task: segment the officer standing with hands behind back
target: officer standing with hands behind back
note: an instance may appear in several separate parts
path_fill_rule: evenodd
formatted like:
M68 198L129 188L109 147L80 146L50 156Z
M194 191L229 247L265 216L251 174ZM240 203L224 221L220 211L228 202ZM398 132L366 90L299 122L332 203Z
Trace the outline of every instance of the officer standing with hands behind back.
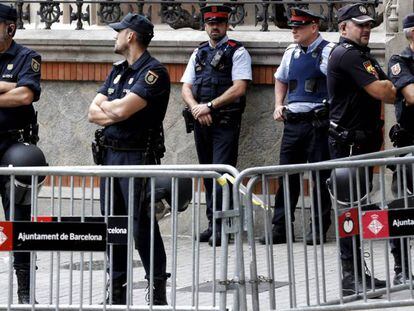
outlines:
M32 103L38 101L41 93L40 81L41 75L41 58L38 53L17 43L13 40L16 30L17 13L16 9L0 3L0 71L1 75L0 84L0 158L18 142L23 142L36 144L38 140L38 132L37 117ZM14 263L18 284L18 303L23 304L30 304L30 252L15 252L14 257ZM8 195L10 190L7 189L7 181L4 175L0 180L0 192L6 219L10 219L10 199ZM31 209L30 205L19 204L15 201L14 212L14 220L31 221ZM2 163L6 165L11 163Z
M164 144L162 124L167 108L170 92L170 80L166 68L148 53L147 48L153 37L153 24L142 15L129 13L121 22L108 25L117 31L114 52L125 57L124 61L117 62L91 104L88 117L90 121L105 128L98 130L97 145L95 149L97 164L110 165L136 165L159 164L164 151ZM139 253L146 273L146 280L150 279L150 253L151 221L148 209L149 203L145 195L147 183L143 178L134 178L134 215L129 215L134 221L133 231L135 242L135 246ZM166 255L163 242L157 222L155 221L154 238L155 255L153 264L154 278L153 305L167 305L166 290L166 281L169 275L166 271ZM113 254L112 296L108 300L114 304L126 304L127 257L127 245L113 245ZM129 178L114 178L113 192L109 193L109 201L113 200L113 209L114 215L128 215ZM101 180L101 211L105 216L105 180Z
M200 164L227 164L237 166L238 146L241 122L241 117L245 107L245 95L248 84L252 78L251 63L250 55L240 42L229 39L226 34L228 27L228 18L231 8L223 5L210 5L202 8L206 31L210 39L200 44L191 56L181 81L183 83L182 96L192 115L195 120L194 129L194 136L198 157ZM208 242L213 246L213 184L212 179L204 180L206 191L208 227L199 237L200 242ZM216 210L222 210L222 194L221 187L216 185ZM221 242L221 222L216 221L215 243L218 247Z
M368 46L373 20L367 13L367 8L361 4L346 5L338 10L339 31L341 35L339 43L332 52L328 64L328 72L327 76L330 110L330 121L329 140L330 154L333 159L379 151L383 141L382 132L383 122L381 118L381 102L394 103L396 93L396 89L371 54ZM342 286L344 295L350 295L362 292L362 273L365 273L366 289L372 291L371 277L364 264L360 252L359 238L357 236L357 267L354 267L353 248L352 238L347 237L340 240L340 245L342 265ZM374 285L376 289L385 287L385 281L374 279ZM358 276L356 281L354 275L355 268ZM372 180L372 169L369 176Z

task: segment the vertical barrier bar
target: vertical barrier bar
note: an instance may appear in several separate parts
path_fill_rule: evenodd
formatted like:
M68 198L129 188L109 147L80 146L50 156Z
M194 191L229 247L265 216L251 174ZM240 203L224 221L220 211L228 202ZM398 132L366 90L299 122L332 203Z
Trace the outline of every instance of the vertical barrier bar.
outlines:
M149 310L153 310L154 296L153 298L154 280L154 239L155 217L155 178L151 177L150 180L151 197L150 206L150 234L150 268L149 291ZM145 188L146 184L145 181L141 186ZM144 195L145 192L141 189L141 195ZM143 202L143 198L140 198L141 202Z
M9 252L8 254L9 258L9 271L8 269L9 275L8 274L9 283L8 300L7 307L9 311L11 310L11 305L13 302L13 252ZM9 219L12 223L14 221L15 213L15 187L10 187L10 212ZM10 181L11 185L15 185L15 175L11 175L10 177Z
M49 269L50 273L49 282L49 304L51 305L53 301L53 289L54 269L54 252L50 252L50 264ZM55 177L54 175L50 175L51 183L51 197L50 204L51 216L55 216L55 203L54 205L55 195L54 191L55 187Z
M301 211L302 219L301 219L303 230L302 232L304 244L303 242L304 263L305 277L306 301L307 305L310 306L310 300L309 279L309 273L308 260L308 256L306 238L306 233L304 229L305 227L305 205L304 184L304 173L300 173L299 175L300 187L301 207Z
M228 239L229 235L225 233L226 223L228 223L228 218L222 218L221 229L221 251L220 278L223 282L227 279L228 269L227 270L228 260ZM230 199L229 186L227 181L224 177L220 177L220 181L219 183L222 188L222 211L229 211ZM225 291L220 291L220 310L226 310L226 300L227 290ZM215 296L215 287L213 290ZM215 300L213 306L215 308Z
M172 304L173 308L176 308L176 293L177 263L177 259L178 241L177 237L178 213L178 194L179 196L178 187L178 180L174 177L172 178L171 189L172 199L171 203L172 223L172 235L173 241L172 246L173 244L172 251L172 283Z
M134 178L130 176L128 186L128 236L127 259L127 299L126 309L130 310L132 295L131 296L132 290L132 274L131 274L133 262L133 249L134 241L133 234L134 204ZM153 283L150 282L150 298L152 295ZM141 184L141 187L145 187L145 182ZM151 219L151 228L154 228L152 223L153 219ZM141 196L143 192L141 188ZM151 240L153 240L153 235ZM144 198L140 198L141 200Z
M69 305L73 305L73 251L71 251L70 254L69 274ZM70 216L74 216L74 177L70 175Z

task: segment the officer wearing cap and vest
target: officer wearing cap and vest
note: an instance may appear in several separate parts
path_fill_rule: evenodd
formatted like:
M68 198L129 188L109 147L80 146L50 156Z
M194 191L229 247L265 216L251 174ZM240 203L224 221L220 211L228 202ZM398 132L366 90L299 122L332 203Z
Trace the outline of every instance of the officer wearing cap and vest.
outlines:
M201 43L191 56L181 81L183 82L182 95L195 120L194 136L198 157L200 164L227 164L237 166L238 146L242 114L245 107L245 95L248 84L252 78L251 61L250 55L240 42L228 38L226 34L228 27L228 15L232 8L222 5L212 5L201 8L205 24L205 28L210 40ZM208 242L213 245L213 202L212 198L213 184L212 180L205 179L205 183L207 206L206 212L209 223L208 228L200 234L200 242ZM217 183L216 190L216 209L220 210L222 206L222 195L221 188ZM220 245L221 237L220 222L216 222L215 245Z
M8 150L16 148L19 149L17 142L38 143L38 128L35 111L32 103L38 101L41 92L40 83L40 75L41 58L38 53L17 43L13 40L16 30L17 13L15 8L0 3L0 72L1 76L0 81L0 158L4 157ZM18 299L19 303L27 304L31 302L30 297L30 252L19 252L14 254L14 268L16 272L18 284ZM30 221L31 213L30 200L17 200L14 207L14 220L23 220ZM0 182L0 193L7 220L11 213L9 204L10 200L7 189L9 184L7 177L1 177ZM2 161L2 165L15 164L6 159ZM39 148L33 146L35 150Z
M327 97L326 78L327 63L330 52L334 45L323 39L319 32L319 22L323 17L311 11L297 8L291 8L291 14L289 25L292 29L294 44L289 45L284 54L280 65L275 74L275 108L273 116L275 120L284 122L284 131L280 151L280 165L322 161L329 159L328 140L328 110L326 104ZM324 185L330 173L321 171L321 200L322 222L318 213L317 192L316 185L314 198L316 238L315 243L320 244L320 222L322 226L323 239L326 240L326 233L331 223L330 216L330 197ZM273 218L272 240L274 244L286 243L285 203L284 192L284 186L281 178L275 201L275 210ZM291 220L294 221L294 212L299 196L300 187L298 175L289 176L289 186L291 213ZM313 244L313 235L311 230L305 239L308 244ZM260 240L261 244L265 244L266 239L264 235Z
M378 63L370 53L368 46L373 18L367 15L367 8L361 4L346 5L338 10L339 31L341 35L339 43L332 52L328 64L328 72L327 76L330 111L329 147L332 158L338 158L378 151L381 147L383 139L382 137L381 102L393 103L395 98L396 90L383 71ZM343 238L340 242L341 249L342 269L343 281L342 279L343 295L350 295L362 291L362 273L366 274L366 289L371 291L371 276L365 271L361 262L359 245L357 237L358 266L354 267L352 238ZM385 287L385 282L375 279L375 288ZM358 282L354 276L354 268L356 269L358 276ZM372 170L369 175L372 179Z
M391 56L388 65L388 76L395 86L397 90L397 97L395 103L395 111L397 124L393 126L390 132L390 137L394 145L399 148L407 146L414 145L414 52L414 14L409 14L403 20L403 31L408 41L409 45L401 53ZM394 257L394 271L395 273L393 281L394 285L404 284L404 279L408 279L408 257L406 239L393 239L390 240L391 248L391 252ZM398 197L398 176L397 171L394 171L393 178L393 192ZM402 251L401 243L404 243L404 254ZM406 273L403 275L403 265ZM400 185L403 185L403 181L401 178Z
M115 63L112 70L90 106L88 118L91 122L104 127L97 131L94 151L97 164L110 165L134 165L159 164L165 150L162 126L170 95L170 80L166 68L148 52L147 48L153 36L153 25L148 19L141 15L129 13L121 22L108 25L117 31L114 52L125 57L125 60ZM148 281L150 276L150 251L151 221L148 210L149 203L146 199L145 192L147 184L145 180L137 177L134 181L134 209L133 216L135 246L140 255ZM166 280L169 275L166 271L166 255L162 238L157 223L155 223L154 238L155 255L153 264L154 280L153 305L166 305ZM114 304L126 304L127 258L127 245L113 245L113 257L112 294L108 300ZM104 215L110 213L104 207L113 200L113 215L128 215L129 182L127 178L114 178L113 191L107 197L107 202L105 190L107 185L104 178L101 183L101 210Z

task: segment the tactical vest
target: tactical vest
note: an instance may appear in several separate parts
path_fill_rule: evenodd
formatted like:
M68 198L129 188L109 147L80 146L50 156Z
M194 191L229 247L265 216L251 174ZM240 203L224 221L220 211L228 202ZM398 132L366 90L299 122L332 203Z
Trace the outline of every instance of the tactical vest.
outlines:
M412 134L414 134L414 106L407 107L405 104L404 98L400 92L399 93L397 99L395 103L395 112L397 121L401 127L408 131ZM405 62L410 71L410 73L414 75L414 63L413 58L400 55L401 60Z
M326 76L320 71L320 66L322 59L322 51L329 42L324 39L315 49L312 53L303 53L297 54L296 50L292 55L289 67L288 95L287 99L288 103L299 102L303 102L322 103L324 99L328 99L328 95L326 81ZM295 56L299 54L299 58Z
M198 49L195 60L195 80L192 87L192 92L196 101L206 103L220 96L233 85L232 76L232 66L233 68L232 58L236 50L242 46L242 44L233 40L229 40L216 49L210 47L208 42L201 43ZM239 113L243 113L245 106L245 97L243 96L233 103L229 104L217 109L218 112L226 112L230 113L234 112Z

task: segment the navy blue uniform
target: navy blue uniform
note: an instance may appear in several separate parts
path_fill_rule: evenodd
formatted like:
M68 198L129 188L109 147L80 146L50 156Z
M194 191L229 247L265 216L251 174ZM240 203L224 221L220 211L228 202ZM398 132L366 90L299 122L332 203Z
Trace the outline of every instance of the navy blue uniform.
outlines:
M232 86L234 80L251 80L251 63L250 56L240 42L229 40L226 35L214 48L207 42L202 42L191 57L181 81L192 84L192 91L195 100L200 103L206 103L213 100L221 95ZM237 165L239 138L242 114L245 106L245 97L243 96L236 101L211 111L213 122L212 126L204 126L195 121L194 136L197 153L200 164L228 164L233 166ZM212 223L213 211L212 189L213 183L211 179L205 179L207 208L206 213L211 228ZM217 183L216 190L216 210L222 210L222 188ZM223 53L216 66L210 65L217 53Z
M33 102L38 101L41 91L40 82L41 72L40 74L41 59L40 54L13 41L8 50L0 55L0 69L1 81L16 83L16 87L20 87L24 86L30 88L34 95ZM0 159L12 144L20 140L29 142L31 138L27 136L30 126L36 124L36 117L34 108L32 104L11 108L0 108ZM14 253L14 268L17 270L29 270L30 266L30 253L22 252ZM14 220L31 220L31 205L27 206L16 204L14 212ZM6 219L9 219L10 210L9 209L9 201L5 193L6 190L5 185L6 181L5 178L0 178L0 193L5 211ZM20 130L25 130L23 137L16 133Z
M330 154L333 159L379 151L382 144L382 138L381 101L372 97L365 91L364 87L375 81L387 79L386 75L382 70L378 63L370 54L370 49L367 47L362 47L350 40L341 37L339 45L332 51L328 66L328 71L327 75L330 110L330 121L335 123L341 128L350 132L354 132L355 139L351 141L342 141L337 139L331 130L329 140ZM342 260L351 261L353 257L352 242L352 238L343 238L340 242ZM359 239L357 238L357 246L359 249ZM372 178L372 169L369 176Z
M396 119L400 128L399 130L398 139L393 142L396 147L404 147L414 144L414 106L407 106L401 90L408 85L414 83L414 54L410 47L406 47L400 54L394 55L390 58L388 66L388 76L395 86L397 90L397 96L395 104L395 109ZM401 252L401 239L390 239L391 251L395 260L394 269L396 273L402 272L402 257L405 261L405 270L408 271L408 260L407 247L404 248L405 252L403 255ZM393 184L397 183L397 173L395 170L393 178ZM406 239L402 239L405 246L406 246ZM399 208L404 208L402 204ZM401 186L404 181L401 180Z
M159 164L159 157L152 145L154 139L160 138L160 132L168 104L170 91L170 80L166 68L146 51L135 63L129 66L126 61L116 63L104 84L98 91L110 100L121 98L131 91L147 101L146 107L137 112L126 120L105 127L104 131L105 141L104 165L132 165ZM149 207L144 194L146 183L144 179L134 179L134 226L133 231L136 249L139 253L148 279L150 274L150 226ZM114 206L113 215L128 215L128 178L115 178L113 197L108 200L113 200ZM157 222L155 223L154 240L155 251L154 262L154 277L160 279L166 279L166 256L164 246ZM113 279L125 283L126 279L127 257L127 245L114 245L113 264ZM101 212L105 214L105 182L104 179L101 183Z
M281 65L275 74L275 78L288 85L287 101L283 135L280 150L280 165L325 161L329 159L328 138L328 112L324 103L327 99L326 78L326 64L333 45L319 37L305 51L297 44L290 45L284 55ZM275 199L275 210L272 222L274 226L273 230L281 237L286 237L285 224L285 204L283 179L279 178L279 186ZM324 186L330 172L321 171L321 202L323 231L325 235L331 223L330 216L330 200L329 193ZM291 221L295 221L294 212L299 197L300 187L299 175L295 174L289 177L289 187L291 214ZM316 189L314 186L314 207L318 207ZM319 228L319 216L316 210L315 228ZM315 111L322 111L321 115L317 116Z

